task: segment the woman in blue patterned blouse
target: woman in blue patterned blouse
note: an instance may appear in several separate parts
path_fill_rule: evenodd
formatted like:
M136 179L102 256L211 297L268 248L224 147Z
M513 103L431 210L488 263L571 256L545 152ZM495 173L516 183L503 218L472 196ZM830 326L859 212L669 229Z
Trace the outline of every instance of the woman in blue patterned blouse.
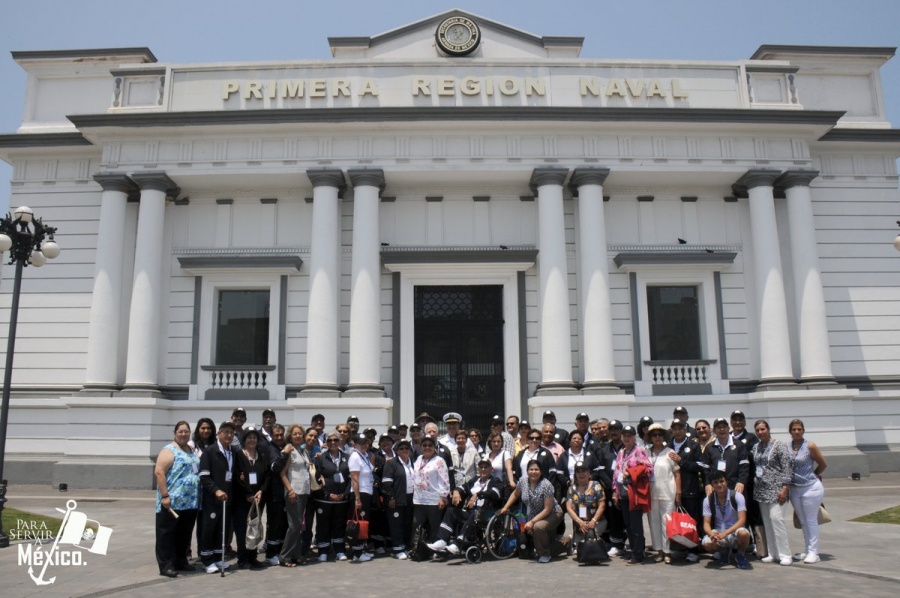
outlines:
M188 564L187 557L199 505L199 459L188 444L191 438L191 429L187 422L181 421L176 424L174 432L174 441L163 448L157 458L154 471L158 490L156 506L156 555L161 576L176 577L179 571L194 571L193 567Z

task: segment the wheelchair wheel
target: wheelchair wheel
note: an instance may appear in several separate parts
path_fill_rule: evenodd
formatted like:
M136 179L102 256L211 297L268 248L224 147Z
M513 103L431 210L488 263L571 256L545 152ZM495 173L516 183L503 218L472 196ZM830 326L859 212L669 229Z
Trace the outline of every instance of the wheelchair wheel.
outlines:
M485 532L485 543L491 556L497 559L504 560L510 558L516 554L519 544L519 539L520 529L517 520L510 514L496 515L488 522Z
M467 562L473 564L477 564L481 562L483 557L483 554L481 550L478 546L471 546L466 550L465 555Z

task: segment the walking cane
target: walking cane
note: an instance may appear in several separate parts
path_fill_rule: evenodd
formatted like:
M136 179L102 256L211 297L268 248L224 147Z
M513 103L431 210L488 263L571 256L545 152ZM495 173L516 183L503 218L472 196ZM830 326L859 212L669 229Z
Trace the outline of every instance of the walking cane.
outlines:
M227 500L222 501L223 506L222 521L222 551L220 571L220 577L224 577L225 565L224 559L225 559L226 531L226 514Z

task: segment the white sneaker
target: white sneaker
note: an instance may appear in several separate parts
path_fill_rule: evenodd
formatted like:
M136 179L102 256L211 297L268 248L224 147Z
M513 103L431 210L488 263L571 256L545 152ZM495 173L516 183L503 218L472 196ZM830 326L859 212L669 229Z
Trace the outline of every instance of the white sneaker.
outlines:
M328 553L323 552L319 555L318 560L320 562L327 562L328 560Z
M399 552L393 555L397 560L408 560L408 556L406 552L402 551Z
M372 555L368 553L364 553L358 557L354 557L353 562L367 562L373 559L373 555Z
M349 559L348 558L345 553L341 552L336 554L336 561L346 561Z
M549 563L551 559L549 555L543 555L539 557L538 562L539 563L546 564L544 563Z
M446 547L446 551L452 555L456 556L460 554L460 549L455 543L451 543Z
M225 569L229 568L230 565L226 562L223 560L216 563L215 563L217 566L222 568Z
M271 565L276 566L280 565L280 560L278 555L274 555L273 557L266 559L266 562Z
M774 557L770 555L759 559L763 563L773 563L774 561Z
M785 566L789 566L791 565L793 561L791 557L785 557L780 559L780 565Z
M688 562L694 563L698 562L699 558L697 554L688 552L686 557L685 557Z
M447 547L447 542L441 539L439 539L432 543L426 543L426 546L431 550L435 552L442 552L446 551Z
M608 550L608 556L612 556L610 557L616 556L620 553L617 547L613 546Z
M795 553L792 558L796 561L802 561L808 556L808 552L801 552L799 553Z
M217 564L215 563L214 563L206 567L206 572L210 574L214 574L219 572L220 570Z
M381 547L377 547L379 548L376 548L375 553L377 555L384 555L386 552L385 548Z
M803 560L804 564L812 564L817 563L821 560L818 554L809 552Z

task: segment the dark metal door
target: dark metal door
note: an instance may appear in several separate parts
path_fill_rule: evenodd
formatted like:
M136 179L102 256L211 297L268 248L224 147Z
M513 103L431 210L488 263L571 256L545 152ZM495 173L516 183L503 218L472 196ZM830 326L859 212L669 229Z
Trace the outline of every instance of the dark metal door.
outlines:
M477 286L416 286L415 291L415 408L416 414L426 411L438 419L446 412L455 411L463 415L465 426L488 431L492 415L504 413L502 286L496 285Z

